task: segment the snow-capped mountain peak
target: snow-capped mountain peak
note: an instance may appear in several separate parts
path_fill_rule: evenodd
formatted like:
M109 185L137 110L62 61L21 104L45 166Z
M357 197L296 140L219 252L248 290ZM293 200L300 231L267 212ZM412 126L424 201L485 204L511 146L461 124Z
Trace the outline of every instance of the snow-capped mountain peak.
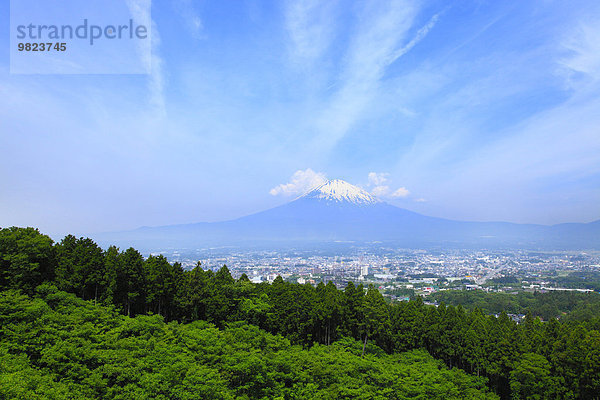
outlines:
M350 184L342 180L337 179L335 180L331 180L324 184L310 191L301 197L322 200L329 202L342 203L350 203L358 205L368 205L382 202L366 191L356 186Z

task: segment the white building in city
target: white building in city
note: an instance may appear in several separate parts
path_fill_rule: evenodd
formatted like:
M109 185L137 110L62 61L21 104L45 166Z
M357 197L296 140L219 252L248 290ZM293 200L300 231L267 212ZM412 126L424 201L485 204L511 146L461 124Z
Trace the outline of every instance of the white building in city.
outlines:
M367 265L362 265L360 275L363 276L367 276L369 273L369 266Z

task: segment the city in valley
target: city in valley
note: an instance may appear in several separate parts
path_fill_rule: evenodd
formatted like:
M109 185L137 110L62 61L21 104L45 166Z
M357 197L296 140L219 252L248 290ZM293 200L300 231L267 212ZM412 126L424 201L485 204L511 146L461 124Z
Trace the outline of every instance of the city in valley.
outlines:
M600 273L600 251L562 251L500 250L458 250L404 249L359 245L346 247L342 252L330 249L316 250L293 249L281 250L245 250L229 248L210 248L191 250L166 250L153 253L165 255L172 262L180 262L184 269L190 270L197 266L215 271L226 265L236 279L246 274L253 283L272 282L279 276L289 282L314 285L331 281L341 290L350 282L375 285L387 297L393 300L406 300L415 295L427 296L433 293L450 289L514 293L522 291L571 291L588 292L597 289L587 283Z

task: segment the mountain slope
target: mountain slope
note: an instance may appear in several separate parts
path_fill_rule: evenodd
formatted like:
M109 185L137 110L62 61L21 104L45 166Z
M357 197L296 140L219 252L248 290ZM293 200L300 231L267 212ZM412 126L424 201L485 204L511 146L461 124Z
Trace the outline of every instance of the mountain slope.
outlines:
M99 241L133 244L142 248L168 246L191 247L214 245L261 243L268 242L272 244L281 243L344 241L370 242L375 241L387 241L403 247L434 246L516 247L523 248L539 247L552 248L600 248L600 221L588 224L564 224L552 226L498 222L464 222L426 216L390 205L378 199L362 189L340 180L332 180L320 186L291 202L278 207L233 220L214 223L201 223L137 229L133 231L101 235Z

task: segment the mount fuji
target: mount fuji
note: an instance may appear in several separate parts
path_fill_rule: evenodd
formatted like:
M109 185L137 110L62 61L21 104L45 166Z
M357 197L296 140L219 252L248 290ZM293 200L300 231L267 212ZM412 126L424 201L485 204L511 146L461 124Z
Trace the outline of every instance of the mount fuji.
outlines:
M349 204L358 206L373 205L381 202L380 200L364 190L341 180L336 179L323 184L303 195L298 199L312 199L323 202L329 205L336 204Z
M335 242L383 242L402 247L485 247L591 249L600 248L600 221L584 224L562 224L553 226L496 222L464 222L426 216L397 207L384 202L362 189L341 180L331 180L288 203L268 210L229 221L209 223L199 223L154 227L143 227L132 231L109 233L94 236L103 244L133 245L144 250L169 247L190 248L212 245L247 245L266 244L273 247L281 245Z

